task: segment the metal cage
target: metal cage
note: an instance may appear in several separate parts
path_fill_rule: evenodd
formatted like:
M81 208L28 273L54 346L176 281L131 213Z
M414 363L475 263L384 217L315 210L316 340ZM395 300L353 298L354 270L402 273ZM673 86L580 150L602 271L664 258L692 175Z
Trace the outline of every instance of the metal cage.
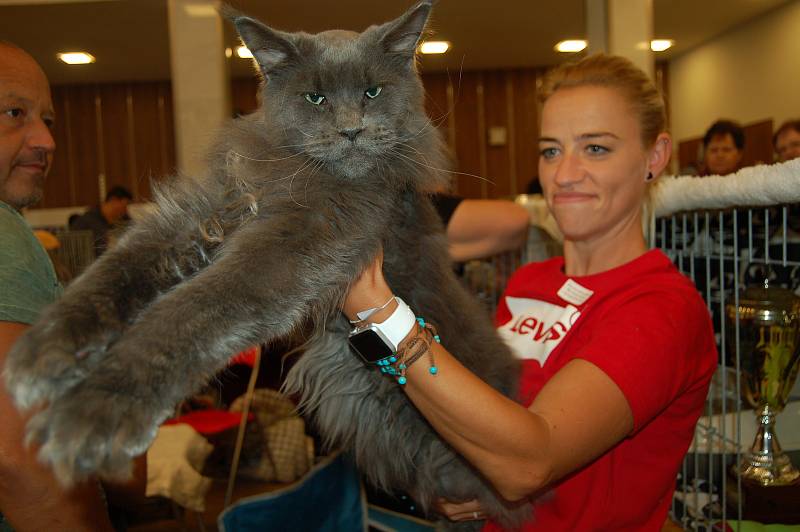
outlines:
M768 283L796 291L800 282L800 235L791 229L799 227L798 210L795 206L776 206L766 208L687 213L658 220L651 226L650 242L665 252L682 272L692 279L706 302L713 321L720 358L718 369L711 384L704 414L697 424L694 440L680 470L671 515L687 530L710 530L727 525L738 531L747 513L744 504L742 479L732 469L753 441L756 415L742 399L742 361L739 312L726 320L726 307L730 304L737 310L742 290L748 286ZM800 424L800 407L786 408L787 415L778 416L777 433L789 435L783 445L796 452L798 442L795 434Z

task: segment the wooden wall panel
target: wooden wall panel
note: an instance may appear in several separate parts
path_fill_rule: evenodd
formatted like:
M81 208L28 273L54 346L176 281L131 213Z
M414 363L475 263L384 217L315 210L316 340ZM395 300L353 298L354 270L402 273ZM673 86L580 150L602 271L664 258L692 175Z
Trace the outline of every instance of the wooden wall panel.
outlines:
M516 193L525 193L532 179L538 179L538 165L539 109L537 93L537 82L539 75L537 71L528 69L529 70L516 70L511 73L514 88L513 101L513 110L514 126L510 135L514 142L516 169Z
M116 186L122 186L133 192L135 180L135 171L134 164L136 153L131 151L131 130L128 113L128 87L120 84L106 84L98 87L101 106L98 110L100 114L100 127L98 137L101 141L103 158L101 163L105 181L104 193Z
M161 143L162 154L160 159L161 163L161 175L175 173L177 167L176 162L176 150L174 141L175 135L175 130L173 102L170 84L160 84L159 89L160 127L160 137L169 141Z
M508 82L508 73L504 71L486 72L483 77L484 83L484 92L485 126L480 139L484 143L487 161L485 177L489 180L486 187L486 196L493 198L508 196L512 193L512 188L516 188L516 183L512 186L511 182L516 180L516 168L509 159L510 149L509 122L514 120L509 115L508 105L513 91L509 91ZM493 129L501 136L506 136L502 143L492 144L490 136Z
M453 117L455 133L454 139L456 162L456 170L461 173L454 176L454 192L469 198L476 198L485 197L486 186L483 175L485 174L485 146L482 141L485 117L483 107L483 82L481 73L468 72L461 75L459 85L454 87L454 106Z
M150 199L150 178L174 173L175 163L174 132L170 84L165 82L105 84L54 86L52 92L56 116L54 135L57 146L52 168L45 185L43 201L37 206L45 208L96 205L105 191L116 185L126 186L138 201Z
M132 125L134 141L137 155L134 194L141 199L151 199L150 189L151 181L162 177L167 171L162 161L164 157L164 149L161 142L162 134L162 120L163 104L160 100L159 86L155 85L139 86L134 93L132 104Z
M134 193L139 200L151 199L151 181L160 179L173 174L176 166L175 158L174 123L170 85L166 83L159 84L138 84L133 90L132 113L132 125L134 141L137 156Z
M69 120L68 105L64 91L53 90L52 97L56 119L52 133L56 144L56 150L54 155L50 172L45 183L42 201L36 206L41 207L63 207L75 204L75 189L70 170L70 155Z
M745 135L746 139L743 157L743 164L747 166L761 164L771 164L774 160L774 150L772 142L773 130L773 120L770 119L745 126Z
M70 135L72 139L70 154L73 171L72 177L76 192L75 201L77 205L96 205L99 201L100 191L99 180L101 172L101 154L98 136L97 109L96 97L98 97L96 85L88 86L72 86L67 89L67 98L70 116Z
M447 73L436 73L426 76L424 86L426 95L425 108L428 115L433 124L442 132L448 145L452 148L453 147L450 130L450 122L452 115L451 104L448 97L449 80Z

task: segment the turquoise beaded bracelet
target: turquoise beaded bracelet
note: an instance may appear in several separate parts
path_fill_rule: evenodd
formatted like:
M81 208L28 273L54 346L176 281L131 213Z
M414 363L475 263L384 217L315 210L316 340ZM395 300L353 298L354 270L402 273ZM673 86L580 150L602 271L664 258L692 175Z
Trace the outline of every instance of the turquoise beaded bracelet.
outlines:
M430 348L432 342L441 343L440 337L432 324L425 322L424 318L417 317L417 328L418 334L413 337L394 355L387 357L376 362L382 373L395 377L399 384L403 385L407 383L406 372L409 367L426 353L430 356L429 373L434 376L438 374L438 368L435 364L433 354Z

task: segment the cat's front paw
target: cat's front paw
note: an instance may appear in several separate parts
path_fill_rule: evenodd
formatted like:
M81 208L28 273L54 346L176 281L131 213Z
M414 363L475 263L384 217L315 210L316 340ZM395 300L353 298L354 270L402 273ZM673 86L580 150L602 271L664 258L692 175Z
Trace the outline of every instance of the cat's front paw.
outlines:
M130 478L132 459L146 451L157 434L158 426L171 414L171 410L162 408L152 398L134 397L121 394L114 390L92 389L87 381L76 386L31 419L27 425L26 442L41 445L38 454L41 461L50 465L59 481L66 487L95 475L106 479L121 480Z
M6 388L19 408L26 409L38 404L55 400L86 377L92 368L105 353L109 345L118 335L117 331L103 327L97 315L90 308L77 313L70 314L53 312L47 314L21 337L9 352L3 373Z

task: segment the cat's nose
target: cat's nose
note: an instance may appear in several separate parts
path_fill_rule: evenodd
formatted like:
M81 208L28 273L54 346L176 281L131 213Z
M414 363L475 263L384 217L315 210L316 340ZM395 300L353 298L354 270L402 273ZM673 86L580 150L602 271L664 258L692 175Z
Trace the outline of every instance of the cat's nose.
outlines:
M351 142L356 140L356 137L365 129L361 128L347 128L339 130L339 134L349 139Z

